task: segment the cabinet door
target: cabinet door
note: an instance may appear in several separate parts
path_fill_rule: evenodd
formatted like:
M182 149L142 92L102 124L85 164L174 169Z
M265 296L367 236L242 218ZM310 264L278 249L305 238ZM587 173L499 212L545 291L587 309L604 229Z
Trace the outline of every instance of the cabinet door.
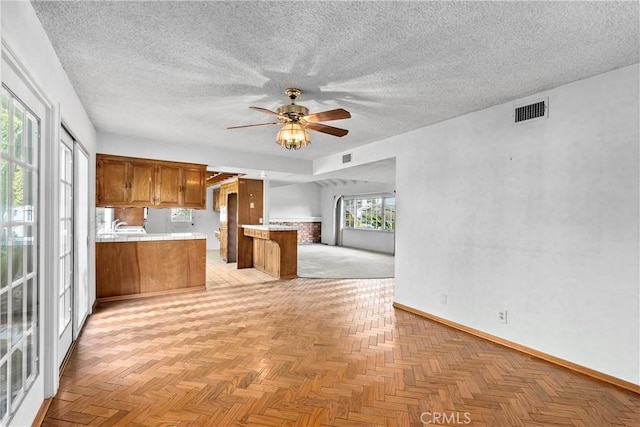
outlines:
M157 168L155 192L155 206L162 207L170 207L174 208L180 206L180 193L182 178L182 169L180 166L166 165L161 165Z
M220 227L220 255L226 262L227 256L227 251L228 233L228 229L226 225L221 224Z
M155 165L151 163L137 162L130 162L130 169L129 198L129 206L140 206L145 207L153 204L153 197L154 193L153 184Z
M219 212L220 210L220 189L218 188L213 190L213 211Z
M253 238L253 259L254 267L260 270L265 271L265 242L267 241L257 238Z
M270 240L265 240L265 268L266 272L276 277L280 277L280 248L277 242Z
M138 242L123 242L121 243L96 243L95 247L96 259L96 292L98 298L134 294L140 293L140 280L137 250Z
M205 207L206 194L205 179L205 171L200 168L182 168L182 176L181 201L180 205L186 208L204 209Z
M129 200L129 163L122 161L105 159L97 160L96 199L96 206L103 206L126 205Z

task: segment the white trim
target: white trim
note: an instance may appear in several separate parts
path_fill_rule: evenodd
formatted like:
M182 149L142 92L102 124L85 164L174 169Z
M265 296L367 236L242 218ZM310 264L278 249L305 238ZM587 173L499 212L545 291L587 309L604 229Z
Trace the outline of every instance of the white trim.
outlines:
M14 418L29 417L24 411L31 403L27 404L27 400L39 399L38 408L44 398L49 398L56 394L59 384L59 373L56 365L57 343L57 304L47 304L48 300L57 302L55 286L46 286L47 281L57 277L57 265L56 258L58 243L57 225L58 217L58 208L55 202L58 196L57 173L57 144L52 144L51 141L58 141L58 127L54 123L60 123L59 110L43 91L28 69L17 57L4 38L1 40L1 58L15 75L23 89L28 91L44 108L44 113L41 118L39 164L39 248L38 252L40 304L41 308L39 322L40 346L39 344L40 374L35 383L41 383L42 390L34 390L39 384L35 384ZM8 75L2 72L2 81L6 83Z

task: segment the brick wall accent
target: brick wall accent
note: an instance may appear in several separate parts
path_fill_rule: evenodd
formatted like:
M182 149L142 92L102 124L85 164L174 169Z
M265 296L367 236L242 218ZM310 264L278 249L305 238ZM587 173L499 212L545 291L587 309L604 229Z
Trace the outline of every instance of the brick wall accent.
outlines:
M313 243L321 243L321 222L275 222L271 221L270 224L272 225L295 226L298 231L297 236L298 244Z

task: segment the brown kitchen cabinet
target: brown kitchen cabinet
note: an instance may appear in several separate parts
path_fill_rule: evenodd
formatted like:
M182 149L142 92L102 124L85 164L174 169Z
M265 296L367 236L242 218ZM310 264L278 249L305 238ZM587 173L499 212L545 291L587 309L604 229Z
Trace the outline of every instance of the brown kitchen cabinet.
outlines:
M219 202L221 215L220 224L220 255L226 262L237 262L237 268L249 268L253 266L253 252L251 239L244 236L241 225L261 224L263 217L263 181L259 180L240 178L235 178L222 184L219 193Z
M106 157L102 158L98 157L96 168L96 192L97 206L132 206L132 199L140 197L140 193L144 193L145 188L147 191L147 196L146 203L149 203L151 196L150 180L153 175L153 166L149 167L145 164L139 163L139 167L134 168L132 162L117 158ZM132 183L136 182L136 188L134 191ZM144 176L145 170L149 176Z
M297 277L297 230L263 226L245 226L243 229L243 235L251 242L252 246L253 267L274 277L281 279L289 279Z
M182 166L182 187L180 193L180 206L186 208L191 208L200 209L205 207L206 199L206 178L205 176L206 166L204 170L200 167L196 167Z
M220 188L217 188L213 190L213 211L218 212L220 211Z
M181 173L181 167L177 165L171 165L161 164L156 166L156 174L155 193L153 199L153 206L161 208L180 207L180 187L182 184Z
M96 170L96 206L119 207L140 207L185 208L204 209L206 200L206 165L172 162L97 154Z
M156 169L155 165L153 163L139 161L141 162L127 162L130 170L130 176L128 184L129 198L127 201L127 206L149 206L153 204L152 200L155 194L154 180Z
M163 293L184 291L195 288L203 288L206 284L206 239L191 239L187 240L166 240L115 242L96 242L96 277L97 299L144 296Z

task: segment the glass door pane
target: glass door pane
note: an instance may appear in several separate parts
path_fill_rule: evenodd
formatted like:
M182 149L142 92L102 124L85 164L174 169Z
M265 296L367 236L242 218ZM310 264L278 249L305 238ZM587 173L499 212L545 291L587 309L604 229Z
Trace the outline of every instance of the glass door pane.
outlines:
M0 425L4 425L18 407L38 374L37 326L38 322L37 229L38 167L39 119L3 86L0 92L0 238Z
M59 236L59 255L58 312L58 332L59 336L58 367L62 364L72 342L72 327L73 277L73 259L74 255L73 248L73 155L73 141L66 138L66 133L61 131L62 136L59 147Z

